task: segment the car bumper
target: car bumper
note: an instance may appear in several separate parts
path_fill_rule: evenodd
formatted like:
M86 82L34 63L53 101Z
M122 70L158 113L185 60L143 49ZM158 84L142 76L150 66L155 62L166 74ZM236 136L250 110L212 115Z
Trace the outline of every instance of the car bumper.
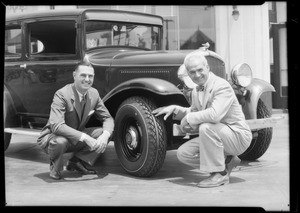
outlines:
M276 125L285 118L285 115L280 115L278 116L273 116L269 118L257 119L252 119L246 120L247 123L252 131L258 130L261 129L268 128L272 127ZM183 131L181 126L177 124L173 124L173 136L186 136L187 134L190 135L197 135L198 133L198 128L194 129L188 128L184 128L184 130Z

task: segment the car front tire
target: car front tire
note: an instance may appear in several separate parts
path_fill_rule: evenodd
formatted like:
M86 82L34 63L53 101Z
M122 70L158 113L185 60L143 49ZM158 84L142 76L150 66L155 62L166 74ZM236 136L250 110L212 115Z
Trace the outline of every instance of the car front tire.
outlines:
M114 146L121 164L125 171L132 175L142 177L150 177L157 173L162 166L166 155L166 146L167 138L164 123L162 119L154 116L151 112L156 108L153 102L143 97L136 96L127 99L120 105L115 118Z

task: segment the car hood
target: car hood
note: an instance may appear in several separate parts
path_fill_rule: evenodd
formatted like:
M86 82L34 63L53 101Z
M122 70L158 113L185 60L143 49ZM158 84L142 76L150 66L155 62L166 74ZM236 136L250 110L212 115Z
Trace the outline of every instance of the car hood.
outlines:
M168 51L146 51L142 50L122 49L117 50L112 48L110 49L102 49L101 52L94 52L89 54L89 59L93 65L120 66L141 66L139 65L146 66L179 66L183 63L185 56L193 50Z

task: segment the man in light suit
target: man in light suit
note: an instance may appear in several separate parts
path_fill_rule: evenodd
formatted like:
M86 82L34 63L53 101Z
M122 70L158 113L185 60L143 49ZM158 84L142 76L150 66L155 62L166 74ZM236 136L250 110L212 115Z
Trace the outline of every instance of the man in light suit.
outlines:
M40 135L37 141L39 145L50 157L50 177L57 180L62 178L60 173L63 169L63 154L69 152L73 152L73 157L69 159L66 169L70 171L77 171L83 174L96 174L95 170L89 169L85 166L85 162L91 165L95 162L99 155L104 152L114 127L114 121L112 117L101 99L97 90L92 87L94 76L94 70L86 58L82 63L78 65L73 73L74 83L66 85L55 93L51 107L50 116L46 125L42 130ZM92 114L95 114L97 118L103 123L103 127L98 127L84 128Z
M230 84L226 80L219 77L210 71L208 63L202 51L198 50L187 55L184 61L184 66L188 75L197 86L192 92L192 102L191 107L187 108L175 105L170 105L160 111L152 111L157 116L165 114L164 119L173 113L173 119L181 120L182 129L184 132L186 127L191 128L199 128L199 137L193 138L182 145L177 151L177 156L180 161L196 168L200 168L200 172L211 175L198 183L197 187L214 187L229 183L229 177L232 169L238 165L241 160L236 156L243 153L250 145L252 138L252 134L250 129L246 122L242 109Z

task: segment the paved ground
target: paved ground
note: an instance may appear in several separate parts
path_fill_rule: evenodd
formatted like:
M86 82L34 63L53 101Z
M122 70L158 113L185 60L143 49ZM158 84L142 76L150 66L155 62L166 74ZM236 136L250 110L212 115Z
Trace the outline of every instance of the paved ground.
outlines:
M149 178L138 178L126 174L121 167L114 150L113 143L110 144L105 154L98 159L95 166L99 174L82 176L75 173L63 172L64 180L56 181L50 179L48 175L49 168L48 157L35 145L36 138L14 135L10 146L5 154L5 174L6 200L7 206L96 206L218 206L261 207L267 210L288 211L290 199L289 158L289 133L288 114L285 114L287 118L274 128L273 139L267 152L259 159L253 162L243 162L232 172L230 184L221 187L204 189L194 186L205 177L199 176L197 170L182 164L176 159L176 150L168 151L163 167L155 177Z

